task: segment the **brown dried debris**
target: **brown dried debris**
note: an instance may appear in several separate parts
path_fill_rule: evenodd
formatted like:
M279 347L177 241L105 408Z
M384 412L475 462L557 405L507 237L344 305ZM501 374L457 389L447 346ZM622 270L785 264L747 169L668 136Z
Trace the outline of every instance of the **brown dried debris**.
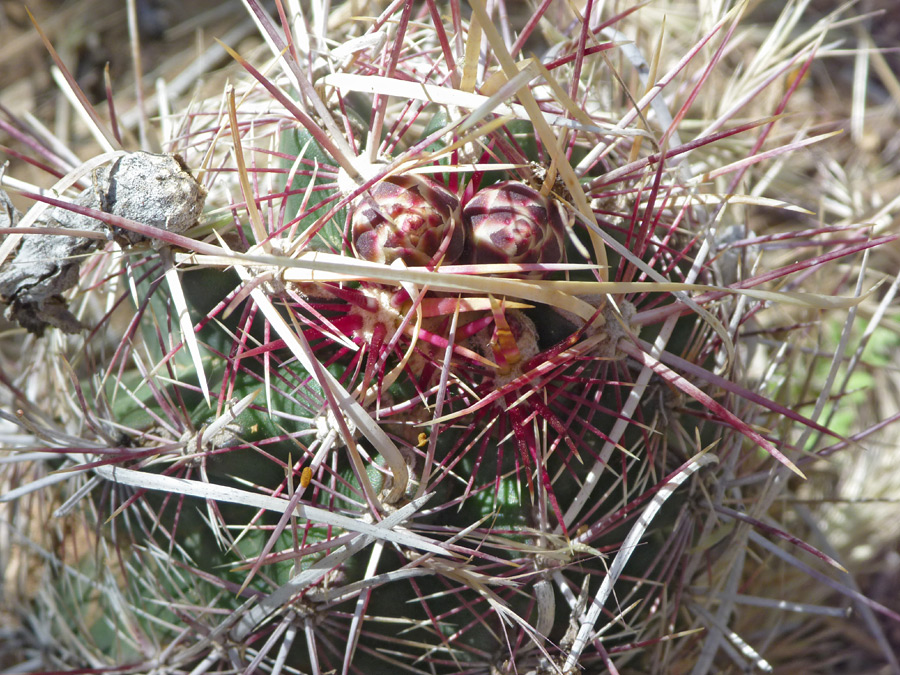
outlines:
M142 235L109 225L99 220L59 207L51 207L44 211L35 222L35 227L67 229L98 233L98 238L41 233L24 235L14 255L0 269L0 302L9 305L8 317L39 336L49 324L69 333L76 333L84 327L69 310L63 293L77 284L81 260L107 240L116 239L122 246L131 246L145 239ZM137 152L124 155L111 164L100 167L91 173L92 186L81 193L75 201L77 205L98 210L176 233L184 232L196 223L202 211L206 191L188 171L180 157ZM20 217L5 193L0 189L0 227L16 227Z

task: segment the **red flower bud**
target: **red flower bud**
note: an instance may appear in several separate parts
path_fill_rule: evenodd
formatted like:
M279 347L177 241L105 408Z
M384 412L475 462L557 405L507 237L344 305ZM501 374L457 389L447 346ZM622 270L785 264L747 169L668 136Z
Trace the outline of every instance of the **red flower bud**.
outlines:
M537 190L519 181L506 181L479 190L462 210L463 221L469 230L468 261L474 263L558 263L565 261L565 231L567 220L566 212L556 200L546 198ZM539 273L522 273L524 277L539 276Z
M454 194L433 180L411 175L386 178L369 189L355 205L351 217L351 239L355 254L362 259L389 264L400 257L409 266L435 265L439 262L452 263L461 255L465 239L464 231L459 219L459 200Z

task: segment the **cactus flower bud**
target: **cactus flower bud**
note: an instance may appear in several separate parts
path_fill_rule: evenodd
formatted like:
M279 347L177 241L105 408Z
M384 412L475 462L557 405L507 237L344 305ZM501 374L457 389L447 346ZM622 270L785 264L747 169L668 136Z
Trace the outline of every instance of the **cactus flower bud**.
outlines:
M434 181L416 176L406 175L386 179L370 188L355 205L351 219L351 238L354 251L357 257L374 262L390 263L399 258L412 267L454 262L462 253L465 237L459 218L459 200L453 193Z
M559 263L565 260L565 231L567 216L562 206L555 200L546 198L537 190L519 181L506 181L479 190L462 210L463 221L469 230L470 239L467 249L468 261L474 263ZM541 274L532 272L519 275L525 277L533 277Z

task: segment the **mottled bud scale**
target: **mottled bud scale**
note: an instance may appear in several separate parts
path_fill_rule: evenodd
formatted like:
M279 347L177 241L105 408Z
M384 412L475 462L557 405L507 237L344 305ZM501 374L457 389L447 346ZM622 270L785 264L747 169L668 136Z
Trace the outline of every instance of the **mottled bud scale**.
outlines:
M567 218L566 212L556 200L545 197L537 190L521 182L515 181L505 181L479 190L462 210L463 221L469 233L469 243L467 249L468 262L485 264L492 263L559 263L565 260L565 233ZM537 276L541 273L525 273L521 276Z
M439 262L453 263L463 251L465 237L459 216L459 201L457 196L433 180L417 176L406 175L386 179L375 185L359 199L354 208L351 219L351 238L355 254L361 259L389 264L398 258L411 266L435 265Z

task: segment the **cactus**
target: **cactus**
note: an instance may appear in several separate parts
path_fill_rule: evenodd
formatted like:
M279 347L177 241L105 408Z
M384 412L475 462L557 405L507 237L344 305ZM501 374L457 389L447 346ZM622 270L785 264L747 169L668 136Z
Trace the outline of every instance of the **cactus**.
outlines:
M805 573L804 564L771 542L800 541L769 513L791 489L785 476L810 473L808 456L839 435L804 408L809 392L783 384L802 371L803 350L773 349L777 332L760 318L766 302L796 313L845 309L861 302L838 284L819 294L770 287L797 271L828 276L832 265L888 241L799 236L789 265L768 256L759 271L741 253L773 242L740 226L727 236L721 223L744 218L741 204L788 207L758 193L747 167L806 145L802 137L768 147L771 116L790 104L791 88L770 111L715 110L715 124L694 124L690 87L714 109L720 100L686 68L706 53L710 75L744 27L728 12L672 59L667 77L626 93L620 88L651 70L640 54L657 46L619 33L642 27L640 15L570 17L564 3L544 3L517 37L500 35L481 0L465 22L457 2L444 17L433 3L398 2L362 28L335 15L333 33L297 36L304 19L279 3L283 26L247 0L279 67L267 70L237 54L236 90L185 107L165 144L180 157L125 151L99 130L110 151L77 169L58 158L56 192L25 190L38 204L22 217L5 197L0 212L15 230L0 247L2 303L33 333L1 351L0 386L11 455L5 498L34 520L51 506L62 535L52 548L41 528L17 528L17 537L37 539L20 554L49 560L19 633L19 660L38 659L42 670L127 668L134 672L548 673L729 671L739 642L742 662L766 671L779 656L780 608L758 623L735 611L743 584ZM796 55L823 43L825 23L750 72L740 100L761 102L776 72L789 75ZM76 230L64 272L22 274L57 224ZM186 222L144 208L145 196L189 180ZM109 168L152 162L173 167L159 174L131 171L116 200ZM547 48L541 63L516 57L528 39ZM755 349L774 366L764 377L747 364ZM830 565L837 561L801 541L798 548ZM307 27L315 32L329 24L323 14ZM784 565L758 555L776 548Z

